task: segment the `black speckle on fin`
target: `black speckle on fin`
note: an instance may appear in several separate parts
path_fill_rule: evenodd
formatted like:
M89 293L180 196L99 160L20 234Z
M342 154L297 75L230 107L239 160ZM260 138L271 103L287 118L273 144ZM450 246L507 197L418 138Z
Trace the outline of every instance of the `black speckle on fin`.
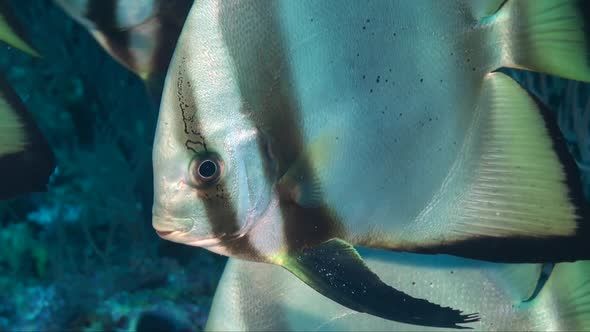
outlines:
M19 121L23 127L25 143L24 148L18 152L6 154L0 154L0 200L7 199L19 194L30 192L42 191L46 191L46 186L49 181L49 177L53 173L55 166L54 156L48 144L35 124L32 117L26 111L24 106L14 91L0 77L0 107L5 104L7 109L0 109L0 112L12 113Z
M475 314L464 314L458 310L438 305L425 300L412 297L386 284L373 272L369 269L353 246L339 239L332 239L320 245L303 250L296 254L278 260L279 263L307 284L325 296L351 309L380 317L386 319L410 324L446 328L469 329L459 324L475 322L479 320L479 316Z

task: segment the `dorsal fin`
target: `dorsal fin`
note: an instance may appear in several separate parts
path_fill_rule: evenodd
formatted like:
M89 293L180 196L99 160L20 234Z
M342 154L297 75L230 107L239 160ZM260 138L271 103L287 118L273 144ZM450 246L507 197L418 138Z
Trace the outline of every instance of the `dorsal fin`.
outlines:
M459 191L445 194L448 223L444 236L444 243L432 242L420 251L453 254L459 256L503 262L551 262L590 259L590 239L588 206L584 198L579 172L560 132L552 113L545 109L512 79L501 73L491 73L485 79L475 124L463 154L460 170L456 172L453 187Z

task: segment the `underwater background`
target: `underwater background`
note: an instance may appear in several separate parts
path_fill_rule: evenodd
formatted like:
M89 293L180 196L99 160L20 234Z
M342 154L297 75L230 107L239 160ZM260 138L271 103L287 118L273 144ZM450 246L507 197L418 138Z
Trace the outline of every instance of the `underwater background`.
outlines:
M0 0L9 6L42 58L33 58L4 44L0 44L0 72L15 89L52 146L58 164L47 193L31 194L0 203L0 331L65 330L85 331L142 329L144 323L153 327L157 323L163 330L198 331L203 329L214 292L225 263L225 258L201 249L161 240L151 227L152 183L151 147L157 118L159 86L147 87L142 80L115 61L82 26L70 18L51 0ZM582 173L587 195L590 187L590 88L587 84L514 70L506 70L554 111Z

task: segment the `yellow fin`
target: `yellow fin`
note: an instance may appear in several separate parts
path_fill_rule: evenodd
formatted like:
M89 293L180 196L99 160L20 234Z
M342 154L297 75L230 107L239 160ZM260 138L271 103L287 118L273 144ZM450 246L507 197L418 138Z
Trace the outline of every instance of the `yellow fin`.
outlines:
M39 53L34 49L27 43L22 35L18 33L18 29L16 25L10 15L6 9L6 5L0 5L0 39L10 45L32 56L39 57Z
M496 23L495 27L498 39L506 40L505 47L502 51L503 66L518 68L547 73L575 80L590 81L590 2L586 0L508 0L493 18Z
M23 124L16 110L11 103L9 103L7 96L0 90L0 157L4 155L21 152L25 149L26 143L26 132Z
M0 79L0 199L6 199L18 194L34 191L44 191L55 166L53 153L29 114L25 110L24 106L16 94L4 81Z
M544 236L553 235L570 236L575 234L579 217L572 202L566 180L566 172L554 148L552 135L547 129L545 120L535 102L515 81L502 73L494 73L486 77L480 106L481 110L480 147L472 157L478 158L470 191L463 201L463 216L465 223L471 226L470 231L491 236Z
M509 77L501 73L491 73L485 77L475 121L453 176L447 186L449 191L444 193L446 200L440 212L448 222L443 230L442 239L433 239L422 245L427 249L418 251L454 254L459 256L503 262L547 262L566 261L590 258L590 233L588 225L588 207L585 201L578 170L555 121L549 111L541 107L528 93Z

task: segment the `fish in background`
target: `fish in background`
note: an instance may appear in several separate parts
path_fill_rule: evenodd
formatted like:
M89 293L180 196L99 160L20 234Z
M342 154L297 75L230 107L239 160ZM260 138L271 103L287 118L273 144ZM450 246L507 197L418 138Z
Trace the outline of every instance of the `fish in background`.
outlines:
M7 3L3 1L4 2L0 2L0 40L32 56L39 56L39 53L31 46L23 32L23 31L11 11Z
M154 188L153 226L162 238L208 249L234 258L281 265L318 292L348 308L398 322L427 326L459 328L480 318L458 303L453 306L400 291L400 285L387 285L365 263L353 246L434 254L447 254L496 262L533 263L572 261L590 258L589 216L577 169L551 113L510 77L496 70L503 67L520 68L590 82L589 5L584 1L554 0L520 1L315 1L231 2L204 0L194 4L177 45L165 85L154 146Z
M476 330L505 331L585 331L590 329L590 262L559 263L538 295L530 301L540 270L541 264L502 264L477 261L442 255L424 257L423 255L372 250L360 250L367 263L387 284L394 284L401 290L410 294L480 313L481 321L468 325ZM442 329L404 324L356 312L332 301L315 292L284 269L268 264L249 262L231 258L218 285L205 331L425 331Z
M106 51L119 62L147 82L151 92L159 98L162 83L185 19L194 0L91 0L87 1L69 0L54 0L67 13L86 28Z
M52 150L35 123L34 119L26 110L24 105L16 93L2 77L0 77L0 200L8 199L23 193L45 191L51 175L55 167L55 160ZM33 56L40 56L29 43L19 27L6 4L0 2L0 40Z

